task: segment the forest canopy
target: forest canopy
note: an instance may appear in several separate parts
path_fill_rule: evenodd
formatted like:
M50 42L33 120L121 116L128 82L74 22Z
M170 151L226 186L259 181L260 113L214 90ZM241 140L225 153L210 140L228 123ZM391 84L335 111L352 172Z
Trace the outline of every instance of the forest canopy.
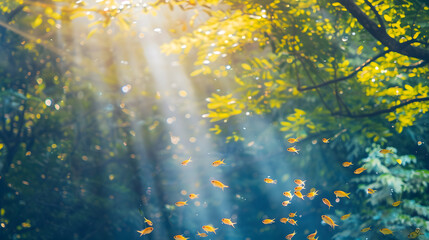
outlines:
M391 239L403 239L413 232L420 238L429 238L428 152L429 70L429 2L425 0L303 0L299 1L281 0L159 0L155 1L125 0L76 1L68 0L4 0L0 5L0 86L0 239L137 239L150 218L154 223L154 232L143 236L152 239L171 239L180 232L194 240L203 218L219 228L221 218L230 217L238 222L236 231L220 229L217 236L223 239L265 239L284 238L293 228L283 228L279 225L260 225L263 219L285 210L281 205L281 193L297 178L307 179L308 191L314 186L321 196L292 205L291 209L302 213L296 237L305 237L317 227L322 238L343 239L384 236L383 227L394 230ZM335 231L320 223L325 210L321 198L331 196L339 188L351 193L351 199L337 201L329 214L339 226ZM188 212L175 203L192 192L203 192ZM230 188L214 192L206 190L214 178L223 178ZM277 177L275 188L268 188L264 178ZM227 164L213 170L212 162L222 158ZM351 170L362 166L366 171L359 176ZM375 229L364 234L360 230L371 225ZM188 170L182 165L187 158L190 164ZM346 221L339 217L349 213L351 217Z

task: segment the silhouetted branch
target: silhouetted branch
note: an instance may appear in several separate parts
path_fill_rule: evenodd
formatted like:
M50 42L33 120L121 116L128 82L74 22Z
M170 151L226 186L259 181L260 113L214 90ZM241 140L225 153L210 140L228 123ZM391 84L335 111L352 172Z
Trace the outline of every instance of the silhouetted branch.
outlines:
M380 24L380 27L382 31L386 31L386 29L383 21L377 10L375 8L369 1L370 0L364 0L367 5L370 6L371 10L373 11L376 16L377 19Z
M380 110L368 113L358 114L352 114L334 113L333 115L339 116L343 116L353 118L357 118L372 117L378 115L392 112L399 108L403 107L412 103L419 102L429 101L429 97L424 97L426 98L420 98L410 99L402 101L403 102L399 104L390 108Z
M354 0L337 0L342 4L358 21L372 36L386 46L392 51L402 54L406 56L417 58L422 60L429 61L429 49L425 48L417 47L411 45L407 43L401 43L396 40L387 34L387 32L382 30L377 24L370 19L368 15L365 14L355 2Z
M9 13L6 19L6 23L7 21L8 23L13 20L14 17L24 9L25 5L20 5Z
M331 108L326 102L323 97L318 88L316 88L316 91L319 96L320 99L322 103L331 113L332 114L333 112ZM299 60L303 66L303 68L306 74L312 83L315 84L315 82L312 77L309 71L306 67L305 65L299 57Z
M346 76L338 78L315 85L307 87L298 87L298 90L301 91L306 91L319 88L322 87L335 83L349 79L353 77L365 67L379 58L382 57L389 52L391 51L389 50L387 50L378 54L372 58L369 59L361 65L359 66L352 72Z

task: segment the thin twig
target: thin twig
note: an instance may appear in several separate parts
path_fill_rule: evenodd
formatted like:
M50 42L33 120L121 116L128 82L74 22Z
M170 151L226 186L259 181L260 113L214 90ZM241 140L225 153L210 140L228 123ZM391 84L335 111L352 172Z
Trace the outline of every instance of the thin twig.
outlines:
M429 101L429 97L424 97L426 98L420 98L410 99L402 101L403 102L399 104L390 108L380 110L368 113L360 114L348 114L336 113L332 115L343 116L353 118L357 118L372 117L378 115L392 112L396 110L397 109L410 104L412 103L419 102Z
M386 50L369 59L361 65L359 66L352 72L346 76L335 79L329 81L323 82L323 83L307 87L303 87L297 89L300 91L306 91L319 88L322 87L335 83L349 79L353 77L365 67L379 58L382 57L389 52L390 52L390 50Z
M333 110L331 108L326 102L323 97L318 88L315 89L322 103L325 107L327 109L333 114ZM312 83L315 84L315 82L311 75L309 71L306 67L304 63L302 62L301 58L298 58L301 63L306 74Z
M368 1L370 0L364 0L367 5L370 6L371 9L374 13L375 14L377 19L380 24L380 28L382 31L386 31L386 28L382 19L375 7Z
M354 0L338 0L347 10L362 26L365 30L384 45L392 51L396 52L409 57L412 57L427 61L429 61L429 49L420 47L412 46L411 44L407 44L401 43L395 39L390 36L386 31L381 31L381 28L373 21L369 17L366 13L364 13Z
M429 63L428 61L424 61L422 60L418 62L407 66L401 66L401 68L406 69L410 69L419 68L424 66L428 64Z

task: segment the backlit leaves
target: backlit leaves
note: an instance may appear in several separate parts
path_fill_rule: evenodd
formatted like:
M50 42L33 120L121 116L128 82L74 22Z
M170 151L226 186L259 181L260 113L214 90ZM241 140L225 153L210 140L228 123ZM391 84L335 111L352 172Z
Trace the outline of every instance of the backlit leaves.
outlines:
M282 121L280 122L281 126L280 131L288 132L285 137L287 138L296 135L303 137L304 137L309 134L308 133L317 131L315 124L306 116L306 112L300 109L295 108L293 114L288 115L286 119L288 121ZM322 129L317 129L320 130Z
M208 103L209 102L207 106L209 110L209 112L206 116L212 120L209 121L214 122L227 119L235 115L237 115L241 113L244 107L245 106L241 103L237 102L235 98L233 98L231 94L224 96L213 94L211 98L208 99Z
M299 77L301 86L310 86L317 82L324 81L348 75L365 60L386 49L374 40L367 40L368 36L355 18L343 11L347 11L340 3L326 3L309 0L296 2L288 1L277 1L267 4L261 4L251 1L244 1L239 6L232 2L224 2L230 5L229 11L211 11L208 21L196 27L194 31L178 38L162 48L165 53L188 54L192 48L196 50L197 58L194 62L197 68L190 75L213 74L217 77L225 77L229 75L222 64L216 64L221 59L244 49L257 45L270 49L272 53L264 50L264 56L257 56L237 63L235 81L238 85L234 92L238 102L242 103L248 111L258 114L271 113L277 109L282 109L303 96L314 97L310 92L303 95L298 91L296 85ZM424 94L411 94L399 95L397 89L403 89L405 80L412 78L422 79L427 78L428 72L427 68L404 68L417 63L417 61L401 54L390 52L363 68L346 82L340 83L338 92L341 94L352 89L362 92L354 96L344 95L350 111L359 113L363 107L368 112L396 106L397 102L424 96ZM421 37L421 27L417 24L410 35L410 20L406 13L415 6L407 2L394 8L390 1L382 3L373 3L379 14L383 15L383 20L388 32L392 36L402 36L400 42ZM427 111L426 103L422 102L401 107L386 116L388 121L395 121L396 131L401 132L404 127L412 125L417 116ZM356 3L369 15L376 20L374 13L363 0ZM335 97L327 95L327 105L333 105L336 112L345 110L332 104ZM416 84L408 83L415 93L420 88ZM357 45L357 51L350 53L347 48ZM328 11L328 15L319 14L321 9ZM372 136L377 141L381 137L377 134ZM218 119L224 119L229 114L224 114ZM422 112L416 112L418 105ZM365 40L367 44L362 44L360 40ZM329 93L322 90L322 95ZM423 12L416 15L422 17Z

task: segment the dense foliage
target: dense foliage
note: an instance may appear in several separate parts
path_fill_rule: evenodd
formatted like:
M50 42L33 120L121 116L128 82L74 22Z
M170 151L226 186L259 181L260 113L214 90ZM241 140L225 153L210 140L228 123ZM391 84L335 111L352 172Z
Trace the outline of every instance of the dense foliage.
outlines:
M0 239L137 239L147 217L154 222L154 232L143 237L153 239L171 239L174 235L184 233L193 240L203 224L212 224L219 228L221 218L231 217L238 222L235 229L220 229L216 236L222 239L279 239L295 229L300 239L317 229L321 237L334 239L379 238L383 236L378 230L387 227L395 232L390 239L404 239L418 227L425 233L421 238L429 237L428 153L429 67L429 3L423 0L398 1L348 0L331 1L321 0L177 1L158 1L150 3L131 1L6 0L0 3L0 86ZM282 207L282 192L296 187L291 180L297 178L306 179L308 191L313 187L320 191L314 200L294 200L289 208ZM297 211L301 215L298 226L261 225L261 220ZM189 192L201 192L200 200L185 208L176 207L174 203L185 198ZM212 187L207 180L220 179L230 186L224 191L205 190ZM334 230L321 223L320 215L328 213L340 226ZM335 203L332 192L339 189L352 193L351 198ZM224 158L227 165L211 170L210 162ZM323 196L334 202L334 208L329 210L320 202ZM263 180L267 175L278 179L277 185L267 185ZM369 170L360 175L353 174L353 169L363 166ZM180 162L191 157L193 163L185 167L180 166ZM343 222L339 217L351 212L351 217ZM353 162L352 168L342 167L344 161ZM286 151L293 146L299 149L299 154ZM373 231L362 233L361 228L372 226ZM300 142L292 144L286 140L298 137ZM381 149L391 150L388 154L379 153ZM391 206L395 201L402 201L398 207ZM377 191L367 195L368 187Z

